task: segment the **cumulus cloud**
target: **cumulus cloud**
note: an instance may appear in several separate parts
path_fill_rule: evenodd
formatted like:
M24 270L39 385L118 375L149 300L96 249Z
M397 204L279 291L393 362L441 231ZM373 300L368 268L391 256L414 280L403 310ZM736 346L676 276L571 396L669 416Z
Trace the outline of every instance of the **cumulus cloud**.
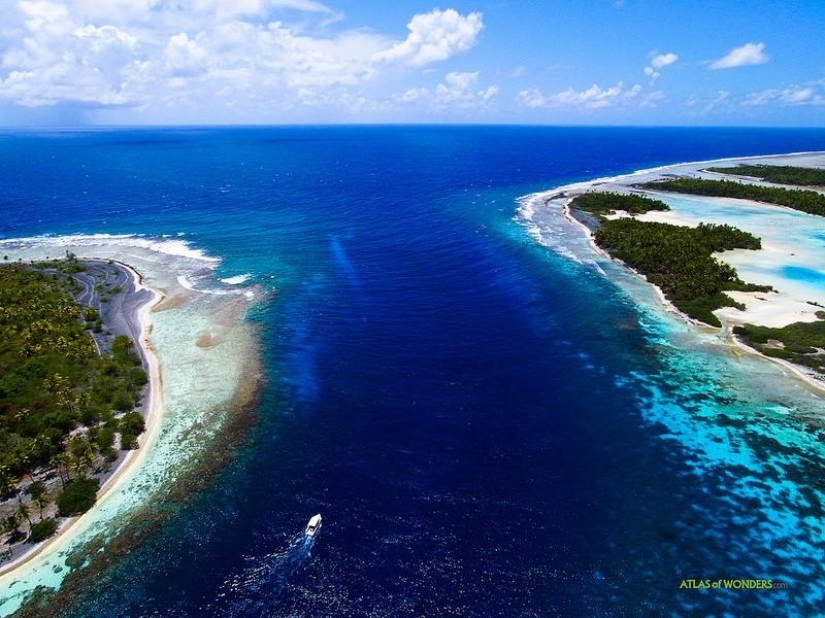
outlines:
M765 44L761 42L759 43L747 43L743 46L732 49L728 54L710 63L709 68L714 70L731 68L750 65L759 65L767 63L770 57L765 52Z
M188 34L184 32L175 35L170 38L164 50L165 67L171 77L181 77L198 75L204 73L208 68L204 65L209 53L197 41L189 38Z
M126 105L132 102L125 81L139 43L135 36L113 25L98 26L75 19L66 5L46 1L30 2L24 1L17 4L18 12L9 14L9 23L14 24L15 17L17 29L8 31L17 33L18 40L7 44L0 60L3 70L0 74L0 97L27 106L48 106L63 102L79 103L92 106Z
M425 14L416 14L408 24L409 34L405 40L374 56L375 60L381 62L400 62L415 66L419 66L446 59L458 52L466 50L473 46L483 26L482 14L475 12L465 16L452 9L442 11L437 9Z
M668 53L664 54L660 54L653 57L651 62L651 66L658 69L673 64L678 60L679 56L674 53Z
M663 54L658 54L653 56L651 60L650 66L644 68L643 72L654 81L661 76L659 69L673 64L678 61L679 56L674 53L667 53Z
M450 8L412 16L408 24L409 33L403 41L366 29L330 28L341 15L319 0L178 0L169 3L162 0L1 0L7 7L2 28L4 41L0 49L0 99L27 106L43 106L67 103L91 106L164 106L179 110L184 103L194 110L221 100L228 106L278 105L287 110L302 105L321 105L330 100L345 102L351 107L363 106L362 95L348 90L374 82L384 71L395 74L444 60L473 46L483 26L481 13L462 14ZM458 87L445 80L449 88Z
M558 109L571 109L575 108L596 109L629 105L640 100L638 98L643 89L638 84L626 89L621 81L611 88L603 88L595 84L586 90L578 91L572 88L553 94L545 95L535 88L523 90L517 95L516 100L522 106L533 109L543 108Z
M432 90L423 87L410 89L394 98L398 101L409 104L422 102L431 108L441 110L449 108L467 109L472 108L480 109L488 106L495 98L499 92L499 87L494 85L478 88L479 71L473 72L448 72L443 81Z
M123 46L131 49L137 45L138 41L136 37L122 31L116 27L108 25L100 27L95 27L91 23L82 28L79 28L74 31L74 36L89 40L89 49L95 52L99 52L108 47L113 46Z

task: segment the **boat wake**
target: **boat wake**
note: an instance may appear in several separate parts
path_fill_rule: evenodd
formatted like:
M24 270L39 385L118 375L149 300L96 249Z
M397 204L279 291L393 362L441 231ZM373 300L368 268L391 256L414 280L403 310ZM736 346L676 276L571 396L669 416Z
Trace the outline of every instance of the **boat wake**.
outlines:
M206 608L225 618L274 616L274 608L280 598L289 588L292 577L307 563L318 537L319 526L310 535L305 531L291 538L286 548L254 559L254 563L226 580L218 597L218 607Z

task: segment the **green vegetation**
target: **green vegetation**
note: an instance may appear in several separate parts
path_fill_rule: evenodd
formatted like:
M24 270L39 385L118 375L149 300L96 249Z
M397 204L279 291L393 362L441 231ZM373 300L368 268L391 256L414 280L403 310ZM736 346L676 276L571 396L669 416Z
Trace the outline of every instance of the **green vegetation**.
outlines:
M790 189L775 187L766 187L725 180L709 180L694 178L679 178L675 179L645 183L639 186L647 190L676 192L706 196L723 197L744 199L786 206L810 214L825 216L825 195L810 190Z
M669 206L664 202L639 195L611 193L588 192L578 196L572 200L569 207L601 216L613 213L617 211L625 211L631 214L639 214L654 210L664 211L669 210Z
M822 351L825 347L825 318L825 312L816 312L821 321L811 322L800 322L791 324L782 328L774 328L749 325L734 328L734 332L744 343L768 356L780 358L821 371L825 371L825 355Z
M691 317L714 326L722 326L711 311L726 306L741 307L725 294L724 290L767 291L771 288L744 283L738 276L734 268L712 257L712 253L736 248L761 249L761 241L748 233L727 225L701 224L694 229L664 223L644 222L628 218L603 221L594 235L595 242L611 254L646 276L651 283L658 286L676 307Z
M734 167L716 167L708 168L708 171L719 173L746 176L757 178L773 183L803 186L825 186L825 169L820 169L789 166L757 165L742 165Z
M38 262L32 265L38 270L57 271L67 274L83 272L85 268L80 260L73 253L66 251L64 259L47 260Z
M55 534L57 527L57 521L53 518L46 518L34 523L31 527L28 539L28 543L37 543L47 539Z
M52 535L57 524L45 517L55 509L49 505L54 502L62 517L82 512L92 506L100 480L88 476L106 469L117 457L117 433L124 448L137 448L137 436L144 431L144 419L134 409L148 380L132 340L126 336L114 337L110 354L99 356L91 332L103 328L99 310L79 307L72 296L79 290L77 284L67 273L81 272L85 266L69 253L65 260L26 265L18 263L0 265L0 499L7 501L4 529L12 543L23 539L19 527L28 521L32 543ZM56 471L64 491L53 497L42 480L35 479L49 469ZM12 515L9 506L15 498L18 506Z
M45 483L39 480L31 483L26 490L26 492L31 498L32 503L36 504L39 510L40 518L42 521L43 517L43 508L48 505L50 498L47 493Z
M98 309L91 307L87 307L83 309L83 318L85 322L85 328L95 333L100 333L102 330L102 319Z
M77 478L69 483L64 490L55 498L60 517L68 517L81 514L89 510L96 503L96 496L100 483L99 479L93 478Z
M64 453L68 435L79 427L95 427L99 425L118 430L117 412L131 411L137 403L147 379L131 339L125 336L115 338L110 356L98 357L92 336L85 331L80 310L70 295L71 281L60 274L47 274L19 265L0 266L0 472L17 477L49 463L58 455ZM86 310L83 316L98 319L98 312Z
M132 450L137 448L137 437L145 431L145 422L143 417L137 412L131 412L124 415L120 422L121 438L121 447L126 450Z

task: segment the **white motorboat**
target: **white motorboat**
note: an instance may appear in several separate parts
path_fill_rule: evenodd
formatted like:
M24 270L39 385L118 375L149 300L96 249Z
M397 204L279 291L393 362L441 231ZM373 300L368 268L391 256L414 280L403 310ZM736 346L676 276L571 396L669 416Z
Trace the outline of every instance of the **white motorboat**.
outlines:
M319 529L321 525L322 518L320 514L316 514L310 518L305 531L305 535L308 537L311 537L315 535Z

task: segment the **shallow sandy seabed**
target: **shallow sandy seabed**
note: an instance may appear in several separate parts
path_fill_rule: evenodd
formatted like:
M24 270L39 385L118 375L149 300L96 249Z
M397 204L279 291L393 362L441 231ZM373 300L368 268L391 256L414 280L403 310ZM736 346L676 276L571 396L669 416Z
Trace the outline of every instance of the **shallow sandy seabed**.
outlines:
M639 219L694 226L701 222L731 224L762 238L763 249L759 251L733 250L716 256L735 267L744 281L773 287L777 291L768 293L729 293L733 298L746 306L745 312L730 307L715 311L725 327L720 331L694 322L685 316L681 317L726 344L756 354L749 348L745 348L730 335L733 326L745 323L779 327L796 322L816 321L816 313L825 303L825 219L788 208L744 200L705 197L658 192L645 192L654 198L663 200L671 207L670 211L654 211L638 217ZM648 294L636 283L613 268L615 262L593 242L591 232L569 214L569 202L577 195L590 191L643 193L632 185L670 177L684 175L719 179L720 175L701 171L715 165L758 164L789 165L825 168L825 152L727 159L680 164L636 172L631 174L572 184L521 198L516 218L536 240L567 258L593 268L604 275L611 269L610 278L614 279L636 299L659 304L670 312L679 313L656 288L654 294ZM821 395L825 386L821 377L810 370L793 365L779 359L770 359L793 373Z
M728 293L736 300L746 305L745 312L729 307L715 312L722 321L732 325L748 323L774 327L781 327L794 322L816 321L816 312L823 309L811 303L825 304L825 218L807 214L784 207L743 200L682 195L658 192L644 192L665 202L671 207L671 211L654 211L638 216L639 220L694 226L701 222L730 224L759 236L764 243L761 251L735 250L717 254L718 258L737 268L741 278L750 283L773 286L776 291L771 293ZM630 191L633 184L659 179L669 175L686 175L718 178L722 175L703 172L710 162L672 166L654 171L621 177L567 193L568 198L592 188L601 191ZM741 163L757 163L825 168L825 153L806 153L802 154L725 160L725 166Z

